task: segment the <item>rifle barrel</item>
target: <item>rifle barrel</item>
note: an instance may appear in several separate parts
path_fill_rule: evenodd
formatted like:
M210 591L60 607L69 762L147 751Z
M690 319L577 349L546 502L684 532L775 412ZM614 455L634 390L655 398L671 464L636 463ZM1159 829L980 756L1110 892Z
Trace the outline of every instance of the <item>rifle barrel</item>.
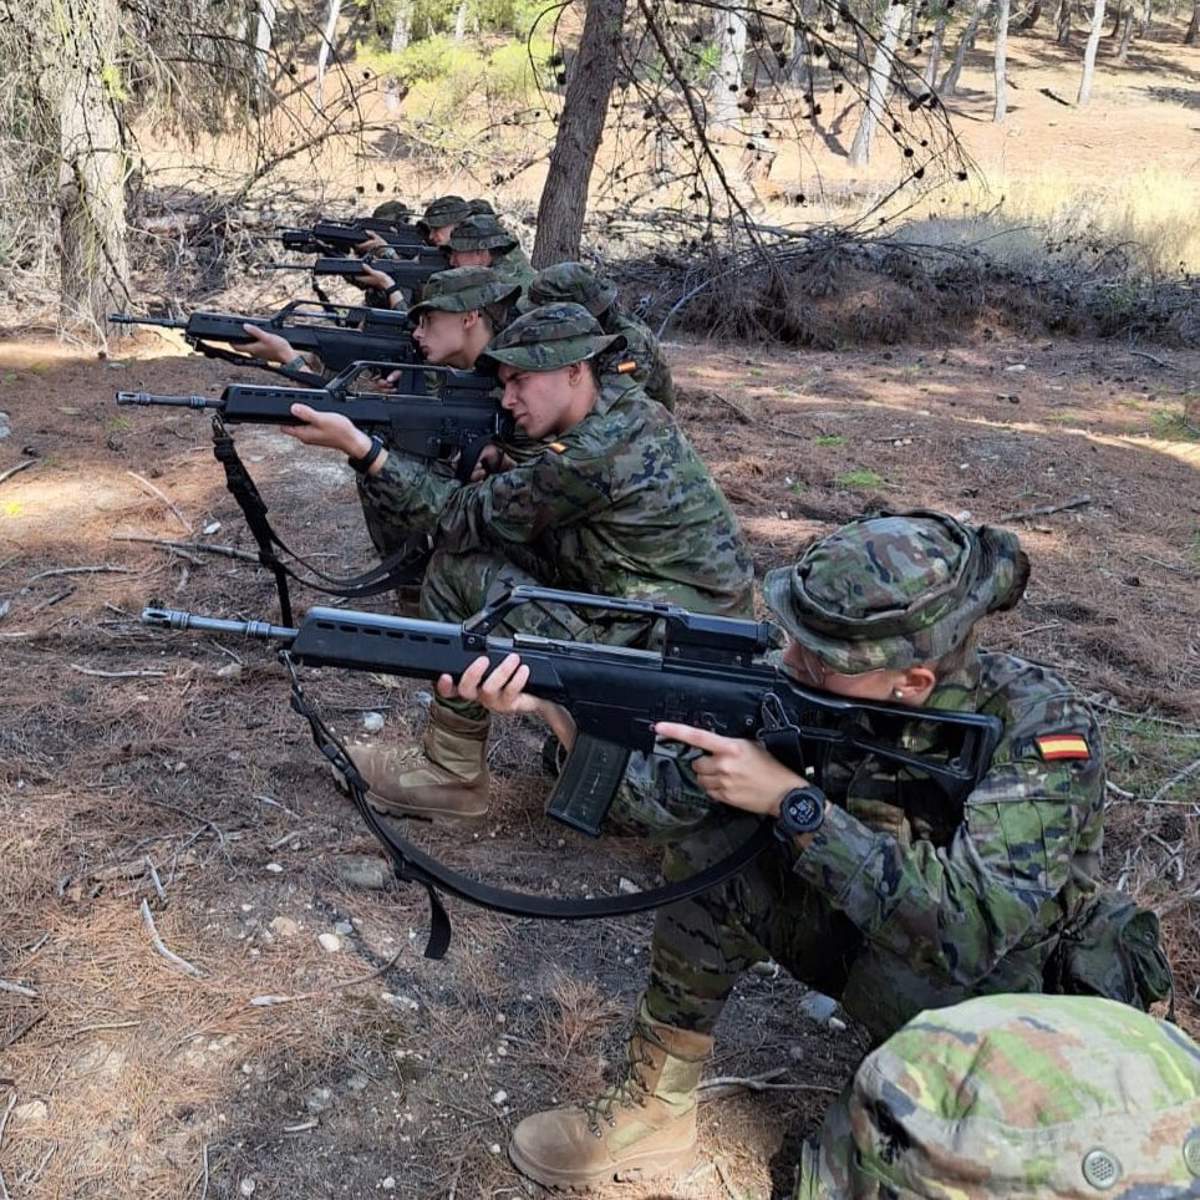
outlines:
M141 325L180 329L187 327L187 321L178 319L164 317L138 316L129 314L120 313L108 315L109 323L121 325Z
M177 630L191 630L230 634L262 640L290 643L298 636L298 629L284 626L278 626L262 621L237 621L197 616L185 611L146 607L141 614L141 624Z
M224 407L223 399L192 395L160 395L142 392L117 392L116 397L117 405L156 406L183 407L194 409L220 409Z

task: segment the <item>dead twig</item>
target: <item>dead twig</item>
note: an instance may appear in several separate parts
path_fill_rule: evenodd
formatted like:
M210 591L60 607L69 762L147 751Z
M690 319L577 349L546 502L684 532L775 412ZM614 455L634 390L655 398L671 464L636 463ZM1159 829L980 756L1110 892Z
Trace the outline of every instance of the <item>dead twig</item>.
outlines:
M17 1043L47 1016L46 1010L36 1014L22 1025L12 1034L8 1036L0 1046L0 1050L4 1050Z
M71 669L83 675L111 679L139 678L148 677L163 677L167 675L166 671L154 669L123 671L107 671L88 668L72 663L68 665Z
M152 944L157 952L178 969L194 977L203 978L203 973L193 965L167 948L157 930L147 901L143 899L141 903L141 912L144 924L151 937Z
M203 1165L203 1181L200 1200L206 1200L209 1184L209 1163L208 1158L209 1146L206 1142L203 1147L202 1159Z
M291 995L264 995L251 998L247 1004L256 1007L266 1007L291 1002L314 999L338 991L370 981L383 975L394 966L403 952L403 947L387 962L372 972L340 983L332 984L323 989Z
M4 1134L9 1116L16 1103L17 1094L14 1090L10 1096L4 1112L0 1119L0 1148L2 1148ZM2 1170L0 1170L0 1200L10 1200L10 1196L5 1183Z
M1200 771L1200 759L1197 759L1179 771L1169 779L1145 802L1151 804L1159 803L1168 791Z
M1064 511L1085 507L1091 503L1091 496L1085 494L1059 504L1041 506L1002 514L998 519L1002 521L1013 521L1030 519L1036 517L1052 515Z
M34 614L39 612L58 603L72 595L75 589L69 586L68 587L52 595L30 609L30 613Z
M38 460L33 458L29 458L6 470L0 474L0 485L11 477L26 469L35 465Z
M110 564L101 564L103 565L69 567L50 569L31 576L25 582L25 586L39 580L52 577L82 574L115 573L128 574L137 574L132 569Z
M166 895L161 880L154 864L150 856L146 854L145 859L145 864L150 874L153 885L160 900L165 904L166 902Z
M293 1135L308 1131L319 1126L320 1123L318 1119L313 1119L294 1125L282 1127L281 1133Z
M174 551L191 550L209 553L244 561L259 563L259 558L257 554L224 545L158 539L141 535L113 534L111 540L145 544Z
M1134 356L1148 360L1160 367L1164 369L1171 370L1175 369L1174 365L1155 355L1145 351L1131 349L1129 353Z
M720 393L715 391L709 391L708 395L728 407L735 415L741 423L749 425L755 424L756 420L744 409L740 406Z
M22 996L28 998L39 998L39 993L35 990L31 988L5 980L0 979L0 990Z
M165 504L180 522L186 532L190 534L194 532L192 524L186 519L176 504L151 482L135 472L127 470L126 474L132 478Z
M788 1067L778 1067L758 1075L746 1077L736 1076L718 1076L701 1082L698 1089L701 1100L712 1100L745 1090L757 1092L770 1091L814 1091L836 1094L841 1090L827 1085L773 1082L787 1073Z

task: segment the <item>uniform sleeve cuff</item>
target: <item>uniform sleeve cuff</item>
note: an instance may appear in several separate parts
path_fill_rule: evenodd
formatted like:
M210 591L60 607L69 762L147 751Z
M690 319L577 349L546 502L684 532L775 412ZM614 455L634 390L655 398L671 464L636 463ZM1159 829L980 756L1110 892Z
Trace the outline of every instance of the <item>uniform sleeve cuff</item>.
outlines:
M828 900L851 917L871 912L876 906L876 896L874 864L880 852L879 835L841 808L832 805L827 811L825 819L807 849L797 855L793 867L794 873L821 890Z

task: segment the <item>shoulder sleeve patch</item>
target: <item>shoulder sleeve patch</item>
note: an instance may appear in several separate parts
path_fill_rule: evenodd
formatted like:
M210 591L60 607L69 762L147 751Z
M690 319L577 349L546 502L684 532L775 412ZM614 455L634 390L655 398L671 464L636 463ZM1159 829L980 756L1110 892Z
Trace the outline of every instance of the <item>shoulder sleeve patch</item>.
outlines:
M1055 761L1077 759L1087 759L1092 755L1086 739L1082 735L1067 732L1043 734L1032 739L1042 759L1046 761Z
M565 443L559 441L556 441L548 443L548 447L556 453L561 454L565 453L568 447Z
M617 365L616 369L619 374L629 374L635 372L637 368L637 363L633 360L624 360Z

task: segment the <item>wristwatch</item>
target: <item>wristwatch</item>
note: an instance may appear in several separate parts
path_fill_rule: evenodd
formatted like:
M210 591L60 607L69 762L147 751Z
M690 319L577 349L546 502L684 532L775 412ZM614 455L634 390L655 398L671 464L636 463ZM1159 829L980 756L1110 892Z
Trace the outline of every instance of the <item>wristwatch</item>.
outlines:
M364 455L358 458L350 457L348 461L349 466L360 475L366 475L374 462L384 450L384 444L378 437L372 436L370 447Z
M786 793L781 802L780 813L775 825L776 836L785 843L790 843L795 837L810 834L819 829L824 821L826 797L822 790L814 786L793 789Z

